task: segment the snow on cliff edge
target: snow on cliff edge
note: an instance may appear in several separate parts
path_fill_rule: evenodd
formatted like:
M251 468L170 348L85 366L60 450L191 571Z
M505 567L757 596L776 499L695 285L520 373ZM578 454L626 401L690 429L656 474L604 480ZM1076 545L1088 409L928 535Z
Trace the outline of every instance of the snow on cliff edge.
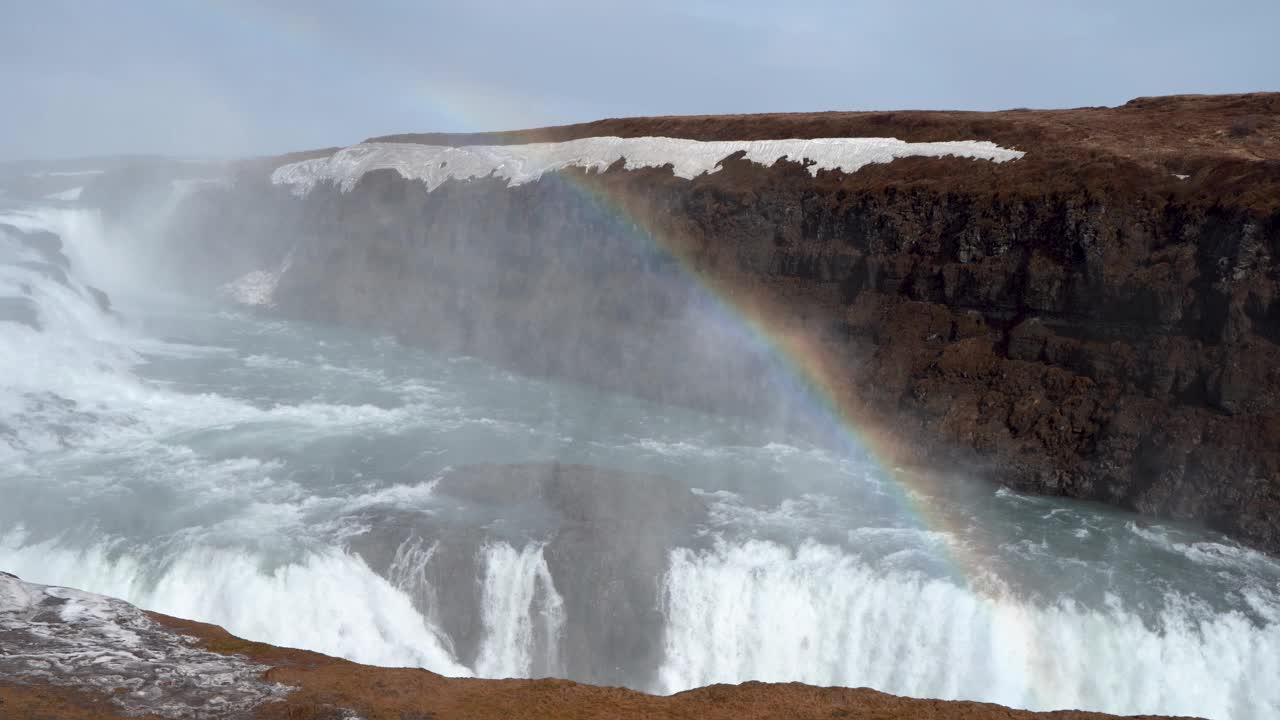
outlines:
M332 182L349 192L366 172L391 168L407 179L424 181L429 192L450 179L466 180L493 175L507 180L509 187L535 181L544 174L572 166L603 171L622 159L627 169L672 165L675 175L687 179L716 172L725 158L742 151L746 159L766 167L784 158L804 161L814 176L821 170L840 170L849 174L869 164L889 162L895 159L914 156L983 159L998 163L1021 158L1025 153L982 140L910 143L892 138L837 138L737 141L702 141L661 137L620 138L616 137L591 137L563 142L510 145L456 147L402 143L367 142L342 149L331 156L305 160L278 167L272 174L272 183L291 186L296 195L304 195L321 182Z

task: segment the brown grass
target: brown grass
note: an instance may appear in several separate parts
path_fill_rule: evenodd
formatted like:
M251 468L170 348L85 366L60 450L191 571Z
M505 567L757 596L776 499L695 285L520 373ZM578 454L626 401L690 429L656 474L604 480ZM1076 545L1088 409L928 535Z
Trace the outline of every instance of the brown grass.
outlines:
M55 686L35 686L15 684L0 676L0 720L126 720L160 720L154 716L129 716L122 714L106 695L86 693Z
M487 133L412 133L374 137L370 141L458 145L548 142L607 135L624 137L663 136L708 140L889 136L908 141L987 140L1029 153L1023 160L999 165L969 161L912 158L859 170L854 185L879 189L904 186L942 192L975 192L1027 196L1086 190L1116 199L1141 197L1157 203L1169 197L1204 205L1227 204L1269 213L1280 209L1280 92L1233 95L1190 95L1138 98L1115 108L1097 107L1058 110L833 112L615 118L565 126ZM1174 174L1191 176L1180 182Z
M1232 95L1189 95L1137 98L1121 106L1049 110L1018 109L994 112L936 111L828 112L614 118L563 126L485 133L410 133L372 137L368 141L450 145L507 144L562 141L590 136L663 136L705 140L737 140L836 137L895 137L906 141L985 140L1028 153L1023 159L998 165L978 160L911 158L865 167L851 175L835 172L840 187L847 190L922 190L935 193L962 193L1006 197L1030 197L1083 192L1106 197L1109 202L1130 201L1159 205L1172 200L1185 205L1230 206L1265 214L1280 211L1280 92ZM237 171L261 177L282 164L333 154L335 147L240 161Z

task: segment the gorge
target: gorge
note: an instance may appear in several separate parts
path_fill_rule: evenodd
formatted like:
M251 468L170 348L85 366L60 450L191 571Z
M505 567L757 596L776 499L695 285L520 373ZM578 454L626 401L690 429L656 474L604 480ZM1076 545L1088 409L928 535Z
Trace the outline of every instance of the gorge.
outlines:
M253 693L243 713L294 717L415 717L371 683L435 696L440 718L578 702L585 717L601 695L631 712L699 713L779 703L807 717L1023 717L1010 708L1260 719L1280 713L1280 382L1280 94L1143 98L1115 108L630 118L512 133L392 135L349 146L220 164L150 161L115 167L0 205L0 457L0 567L14 599L65 584L194 622L146 616L257 662L250 674L294 685L314 671L300 715ZM439 677L564 678L568 681L486 685ZM23 626L0 625L0 639L31 631L41 611L22 606ZM31 698L41 683L0 683L0 698ZM124 713L137 698L123 690L110 703ZM936 699L919 706L871 691ZM826 690L743 681L871 688ZM41 617L54 631L69 610Z
M769 364L777 355L852 423L889 436L895 461L948 466L957 453L988 478L1020 490L1102 501L1156 516L1197 520L1268 551L1280 549L1277 426L1280 408L1280 296L1277 292L1276 95L1141 99L1116 109L990 113L868 113L623 120L492 136L393 136L262 172L257 166L177 220L201 270L222 266L219 282L253 270L273 275L270 305L285 316L370 328L447 352L473 355L534 375L560 377L656 400L765 416L791 412ZM777 349L742 348L701 305L717 305ZM829 139L789 144L769 138L882 136L905 138L900 148ZM570 139L618 135L607 151ZM635 136L689 138L694 142L634 140ZM229 265L205 253L243 254Z

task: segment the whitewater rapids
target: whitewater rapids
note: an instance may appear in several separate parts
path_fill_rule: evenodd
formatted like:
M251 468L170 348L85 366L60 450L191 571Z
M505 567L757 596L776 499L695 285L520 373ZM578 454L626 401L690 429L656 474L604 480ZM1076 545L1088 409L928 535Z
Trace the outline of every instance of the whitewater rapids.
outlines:
M564 666L559 642L574 625L567 579L551 572L537 519L518 515L468 526L481 567L474 651L464 652L460 624L430 599L445 591L428 571L441 559L430 541L405 540L387 571L378 573L351 545L375 517L411 512L467 525L468 510L442 500L434 482L445 469L477 462L563 461L666 475L694 488L710 512L689 543L672 543L660 598L662 661L631 683L666 694L713 682L763 680L871 687L896 694L989 701L1025 708L1198 715L1219 720L1265 720L1280 714L1280 564L1196 528L1145 522L1103 507L961 485L947 497L908 497L895 473L864 457L846 457L766 428L517 375L469 359L440 357L383 339L274 319L239 306L157 293L131 265L128 238L109 237L92 211L22 206L1 211L0 276L0 389L0 567L30 582L71 586L124 599L144 608L218 624L245 638L311 649L377 665L420 666L449 675L529 676ZM64 260L32 244L39 229L58 235ZM909 509L923 503L939 509L927 523ZM105 290L112 304L104 309L91 288Z

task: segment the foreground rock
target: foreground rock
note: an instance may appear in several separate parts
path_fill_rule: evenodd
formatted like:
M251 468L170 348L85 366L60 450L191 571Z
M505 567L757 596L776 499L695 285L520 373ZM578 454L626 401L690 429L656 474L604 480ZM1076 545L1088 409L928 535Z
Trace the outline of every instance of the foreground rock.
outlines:
M29 584L0 571L0 718L44 717L45 698L57 705L60 698L71 698L96 713L200 718L245 717L265 702L285 697L287 688L260 679L267 666L238 657L210 651L123 601L69 589Z
M663 401L741 414L820 432L878 437L891 461L968 471L1023 490L1096 500L1163 517L1197 520L1272 552L1280 551L1280 94L1146 98L1115 108L989 113L905 112L620 119L560 128L474 136L403 135L361 147L386 155L390 144L504 145L607 136L733 140L894 137L910 142L985 141L1026 154L1015 160L909 157L846 171L810 167L806 157L759 165L738 153L721 159L716 172L685 178L656 162L630 171L621 160L600 171L569 166L512 187L503 172L433 185L454 166L441 160L429 168L400 166L341 176L349 185L293 181L305 172L272 172L295 159L324 163L333 151L244 164L236 185L192 197L172 226L181 277L227 282L252 271L271 273L271 296L262 303L290 316L363 327L449 352L476 355L528 373L561 377ZM835 419L809 416L812 402L791 402L808 391L836 408Z
M244 641L217 627L141 611L121 601L72 590L28 584L11 575L0 572L0 716L8 720L114 720L131 717L287 720L389 720L535 718L796 718L1014 720L1048 717L1058 720L1098 720L1114 716L1084 712L1031 713L989 704L906 699L869 690L752 683L735 686L712 686L663 698L623 689L591 686L559 680L477 680L445 678L425 670L374 668L314 653Z

